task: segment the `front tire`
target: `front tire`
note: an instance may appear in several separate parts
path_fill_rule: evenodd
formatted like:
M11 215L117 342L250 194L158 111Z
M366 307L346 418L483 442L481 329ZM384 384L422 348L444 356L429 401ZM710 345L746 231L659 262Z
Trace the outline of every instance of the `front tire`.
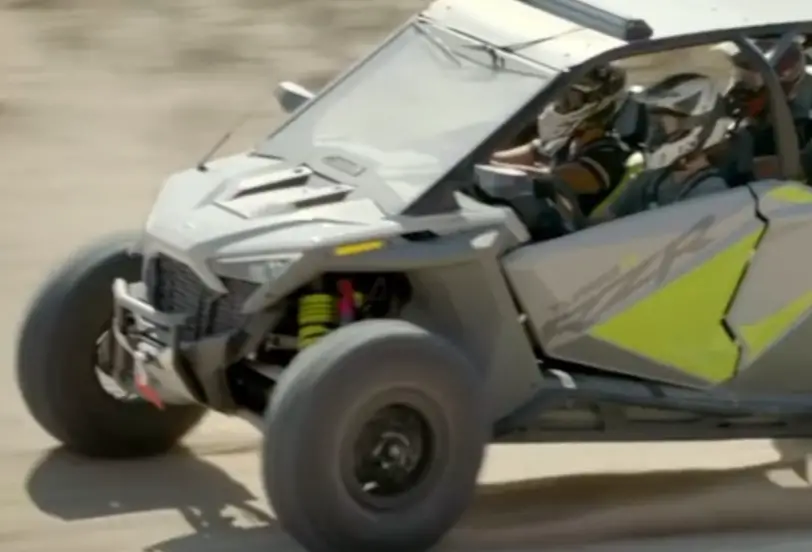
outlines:
M279 379L267 411L263 469L266 490L278 520L289 533L312 552L424 551L439 541L463 514L471 499L490 433L483 377L465 357L443 339L405 322L392 320L363 321L335 331L298 355Z
M141 400L126 401L115 398L103 388L96 369L95 356L98 340L110 323L113 311L112 283L117 277L137 282L140 274L141 258L128 252L136 237L130 235L118 235L93 243L78 252L57 269L42 287L31 304L22 324L18 342L16 369L18 386L30 414L47 433L75 452L92 457L137 457L162 453L169 449L201 419L206 410L196 405L168 406L162 411Z

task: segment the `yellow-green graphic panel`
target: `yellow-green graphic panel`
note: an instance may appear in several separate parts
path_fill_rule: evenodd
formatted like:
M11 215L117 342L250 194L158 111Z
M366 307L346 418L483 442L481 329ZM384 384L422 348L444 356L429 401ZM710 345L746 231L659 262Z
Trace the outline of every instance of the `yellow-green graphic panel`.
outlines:
M802 183L798 182L781 186L774 189L767 193L767 197L771 199L788 203L801 204L805 204L812 203L812 189Z
M592 328L589 333L594 337L631 352L713 382L721 382L733 376L738 362L739 350L724 328L723 321L727 307L738 286L739 280L761 234L760 230L748 235L692 270L680 276L633 305Z
M754 358L761 354L766 348L786 333L812 306L812 292L809 292L786 305L777 311L751 324L742 325L739 331L747 347L750 358Z

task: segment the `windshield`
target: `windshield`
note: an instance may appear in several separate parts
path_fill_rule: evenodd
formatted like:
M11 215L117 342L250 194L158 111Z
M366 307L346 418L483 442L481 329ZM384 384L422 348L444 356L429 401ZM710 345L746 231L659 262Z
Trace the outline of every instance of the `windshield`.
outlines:
M374 198L389 212L400 211L431 187L536 94L551 76L513 56L502 58L482 48L480 44L424 22L416 20L335 86L320 96L259 145L257 153L284 159L292 163L305 163L318 173L331 179L357 187L360 193Z

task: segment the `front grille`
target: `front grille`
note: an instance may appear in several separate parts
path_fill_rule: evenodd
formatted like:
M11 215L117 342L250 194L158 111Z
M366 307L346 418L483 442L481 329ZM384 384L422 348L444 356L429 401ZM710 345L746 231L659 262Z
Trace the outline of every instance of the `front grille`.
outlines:
M240 312L241 307L257 286L252 283L229 279L222 280L229 293L222 295L218 295L205 285L191 269L182 263L161 254L151 260L148 266L146 281L151 303L157 310L168 313L189 313L190 319L186 326L181 328L180 336L183 341L194 340L235 329L244 322L244 317Z

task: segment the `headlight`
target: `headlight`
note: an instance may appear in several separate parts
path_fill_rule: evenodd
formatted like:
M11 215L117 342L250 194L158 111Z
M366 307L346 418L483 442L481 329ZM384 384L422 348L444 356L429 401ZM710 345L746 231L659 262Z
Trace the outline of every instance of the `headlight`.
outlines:
M212 269L217 275L228 278L261 284L273 281L280 277L287 271L289 267L299 259L302 255L284 255L282 256L267 256L263 257L218 259L212 262Z

